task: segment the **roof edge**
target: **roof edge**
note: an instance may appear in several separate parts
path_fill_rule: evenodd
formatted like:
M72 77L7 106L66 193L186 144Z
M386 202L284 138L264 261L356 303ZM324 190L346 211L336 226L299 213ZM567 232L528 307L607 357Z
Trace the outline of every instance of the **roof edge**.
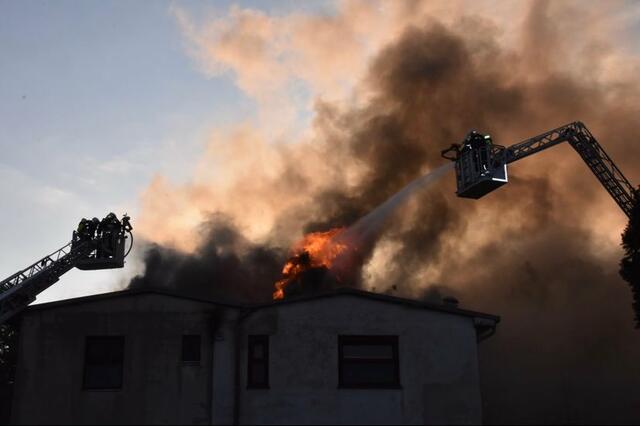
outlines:
M366 291L348 287L342 287L334 290L309 295L255 304L234 303L185 295L162 289L156 288L129 289L43 303L31 305L26 308L26 312L42 310L83 303L106 300L120 297L147 294L154 294L238 309L245 309L252 312L263 309L297 303L301 303L334 296L347 295L371 299L383 302L400 304L417 308L425 309L473 318L478 318L490 321L496 324L500 322L500 317L495 315L469 310L443 304L439 304Z
M140 289L128 289L73 298L60 300L49 302L33 304L27 307L25 311L31 311L48 309L63 306L111 299L126 296L132 296L146 294L153 294L193 301L241 309L249 307L248 305L224 301L220 301L181 294L166 290L157 288L142 288Z
M349 295L363 297L385 302L401 304L426 309L464 316L475 318L480 318L498 323L501 319L500 316L474 311L446 305L412 299L398 297L385 294L370 292L349 287L341 287L332 291L322 292L311 295L279 300L261 304L253 305L252 309L258 310L263 308L274 307L294 303L298 303L312 300L340 295Z

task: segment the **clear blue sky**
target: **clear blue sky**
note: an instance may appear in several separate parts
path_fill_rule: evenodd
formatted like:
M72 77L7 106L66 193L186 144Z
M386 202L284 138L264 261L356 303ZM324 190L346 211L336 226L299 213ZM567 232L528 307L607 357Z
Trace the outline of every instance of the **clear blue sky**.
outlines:
M183 36L167 1L14 1L0 0L0 185L2 236L0 243L0 277L6 277L65 243L81 217L103 215L110 211L136 213L139 195L156 172L178 181L187 177L192 163L202 148L210 129L248 117L255 113L254 106L232 83L228 76L208 78L199 71L187 53ZM122 277L122 272L88 272L72 271L43 296L43 300L104 291ZM220 1L209 3L199 1L176 3L193 16L226 12L231 2ZM238 3L277 13L284 13L300 5L293 1ZM303 8L324 8L326 4L312 1Z

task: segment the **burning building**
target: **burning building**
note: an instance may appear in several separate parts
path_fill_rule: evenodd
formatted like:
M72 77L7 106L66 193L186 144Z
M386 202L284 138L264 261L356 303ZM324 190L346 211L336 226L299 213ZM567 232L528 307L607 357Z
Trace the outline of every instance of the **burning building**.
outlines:
M353 305L355 323L334 323L332 303L343 297L315 299L323 290L360 280L358 288L385 292L397 287L402 295L415 298L432 283L444 282L478 309L499 312L505 319L500 335L483 345L484 417L491 423L637 423L640 344L631 327L628 292L616 273L623 216L612 213L611 201L574 153L552 162L541 155L525 162L507 188L478 203L464 203L453 196L453 180L440 182L408 207L368 253L367 232L347 253L337 242L362 221L379 206L418 176L443 164L439 153L469 129L482 129L506 145L578 118L588 123L633 182L638 182L639 134L636 55L618 47L625 45L611 35L628 11L604 3L585 8L580 2L521 2L524 12L497 22L492 2L489 19L467 12L445 22L417 9L434 2L388 2L383 10L398 6L398 18L389 34L365 61L345 47L349 35L370 41L372 29L387 28L380 20L361 26L365 12L308 20L309 26L287 25L283 20L255 13L241 13L219 40L196 36L203 53L214 54L235 47L239 55L218 55L218 59L247 58L264 65L241 41L256 39L280 52L280 40L306 40L321 65L338 53L358 59L342 68L319 75L358 76L364 89L356 91L354 104L318 97L314 103L312 132L296 145L272 143L258 130L240 126L213 140L189 183L176 185L159 175L143 195L141 234L155 245L146 253L144 274L133 280L128 293L34 308L26 313L14 419L22 422L74 404L81 408L75 419L116 415L101 408L119 405L134 419L196 419L203 422L262 421L246 416L297 412L305 401L320 405L322 414L356 413L366 422L378 412L361 394L338 388L339 335L397 335L401 390L394 391L406 421L433 420L439 411L454 412L460 407L446 402L424 406L423 418L416 414L417 401L428 402L436 383L441 383L441 395L454 395L448 378L422 377L424 388L407 383L408 368L427 368L435 363L412 364L405 355L410 318L395 303L381 304L398 315L389 323L380 315L358 316L363 308ZM122 390L112 393L82 391L84 346L91 343L89 337L122 336ZM269 345L269 390L247 389L246 349L252 332ZM180 361L181 336L200 335L201 355L214 378L193 386L194 366ZM285 310L326 302L322 315L282 326ZM425 330L420 336L438 355L466 340ZM332 238L314 259L315 245L296 245L289 255L279 252L295 238L319 232ZM246 34L268 21L274 29L306 28L305 34ZM42 375L44 388L71 389L73 397L55 393L56 404L41 408L53 395L41 393L33 375ZM245 84L250 70L274 69L241 61L227 64ZM204 301L143 293L151 287L200 295ZM448 327L457 317L425 309L420 314L442 316L442 322L418 321L421 327ZM319 329L331 334L317 352L301 350ZM339 274L343 260L365 258L364 266L346 269L355 279ZM289 368L302 363L332 382L322 382ZM70 360L53 358L49 371L35 354L46 350ZM288 302L288 295L319 291L308 303ZM211 317L220 313L229 328L212 334ZM245 298L252 306L212 303L222 297ZM144 342L154 364L147 366L133 339ZM451 361L476 355L459 349L446 351ZM267 331L244 329L255 318L262 318ZM334 50L323 45L326 33L336 34ZM200 318L198 332L188 330L190 315ZM149 306L151 295L167 302L167 308ZM262 305L273 294L286 300ZM199 339L184 337L185 351ZM287 340L292 347L288 355L278 342ZM352 20L363 33L349 31ZM106 404L98 398L120 400Z
M345 288L262 304L244 305L187 297L160 290L129 290L32 306L23 315L12 420L13 424L49 423L84 424L111 423L251 424L282 423L370 424L385 423L465 424L482 422L477 343L494 333L500 318L459 308L455 299L444 303L429 303Z

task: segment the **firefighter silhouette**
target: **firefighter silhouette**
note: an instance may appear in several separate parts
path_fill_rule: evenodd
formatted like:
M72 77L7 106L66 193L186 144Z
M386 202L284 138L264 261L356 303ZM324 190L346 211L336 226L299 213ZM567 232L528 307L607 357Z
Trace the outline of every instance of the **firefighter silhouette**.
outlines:
M97 258L109 257L113 257L115 253L117 242L120 235L121 224L117 217L114 213L109 213L99 224L97 228L99 236L100 242L97 253Z

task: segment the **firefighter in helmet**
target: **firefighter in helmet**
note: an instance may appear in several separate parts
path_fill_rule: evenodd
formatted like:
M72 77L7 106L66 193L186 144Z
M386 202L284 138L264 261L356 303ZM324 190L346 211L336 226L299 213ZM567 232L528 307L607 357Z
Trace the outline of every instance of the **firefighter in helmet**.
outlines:
M114 213L110 213L99 223L98 230L100 237L100 241L101 241L98 252L98 257L102 257L105 255L109 257L114 255L116 248L116 243L120 232L121 224L117 217Z
M473 156L473 162L476 173L483 175L488 172L489 154L490 154L492 141L490 135L483 135L474 130L471 130L465 139L464 146L465 151L471 151Z
M77 229L76 234L78 238L82 241L90 240L91 238L90 226L90 222L88 219L84 218L79 222Z

